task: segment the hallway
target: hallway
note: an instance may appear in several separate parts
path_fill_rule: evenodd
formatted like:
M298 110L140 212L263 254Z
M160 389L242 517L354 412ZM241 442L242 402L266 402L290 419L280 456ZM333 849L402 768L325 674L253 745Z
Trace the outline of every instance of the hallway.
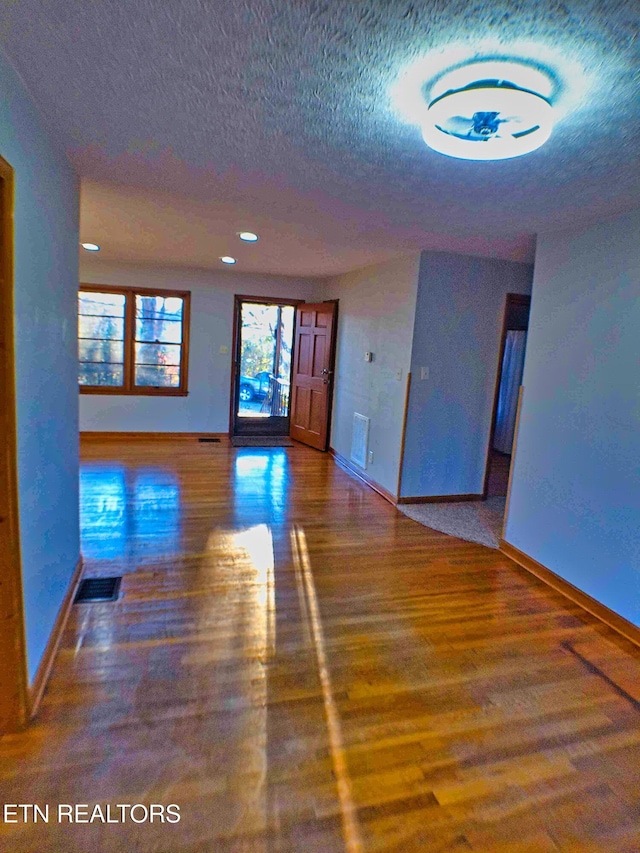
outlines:
M640 652L496 551L436 533L410 520L323 455L304 447L264 449L192 442L84 442L82 446L81 521L85 576L124 575L117 603L75 605L39 716L27 732L0 739L0 791L3 803L178 804L180 823L0 824L0 850L14 853L83 851L159 853L358 853L367 851L504 851L637 851L640 832Z

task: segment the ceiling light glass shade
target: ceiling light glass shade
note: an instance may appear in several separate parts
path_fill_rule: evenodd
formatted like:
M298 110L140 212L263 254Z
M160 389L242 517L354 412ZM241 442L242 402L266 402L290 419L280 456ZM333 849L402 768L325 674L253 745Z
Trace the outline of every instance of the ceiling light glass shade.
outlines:
M98 244L85 242L81 243L82 249L83 247L86 251L95 252L100 251L100 247Z
M257 242L259 238L257 234L247 231L238 232L238 237L242 240L246 242Z
M232 265L236 263L236 259L230 256L221 256L220 258L221 262L230 265Z
M471 160L495 160L517 157L535 150L547 141L551 134L553 121L553 108L547 99L534 92L517 88L512 84L497 80L483 80L456 91L448 91L433 100L429 105L426 122L423 128L423 137L428 146L444 155Z
M482 60L473 62L468 62L444 73L435 80L430 89L430 101L434 100L447 92L462 90L472 85L477 85L477 81L508 81L512 87L536 93L548 100L552 100L554 84L549 74L527 62L511 60Z

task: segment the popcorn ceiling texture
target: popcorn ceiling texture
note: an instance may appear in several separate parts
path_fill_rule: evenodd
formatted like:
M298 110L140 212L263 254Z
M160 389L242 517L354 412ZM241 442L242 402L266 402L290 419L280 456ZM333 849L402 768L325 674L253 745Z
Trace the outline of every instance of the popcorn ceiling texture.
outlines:
M3 3L0 43L32 92L49 127L63 143L87 186L83 199L83 239L103 239L90 228L110 235L103 248L112 257L146 260L145 251L160 260L205 265L233 246L225 242L229 228L263 226L270 246L246 255L246 267L295 274L328 274L418 248L446 248L530 260L535 232L594 220L640 203L639 121L640 5L636 2L591 2L587 0L470 3L466 0L369 1L363 2L282 0L87 2L83 0L15 0ZM487 37L508 46L525 39L583 68L591 91L560 120L550 141L536 153L512 161L473 163L446 158L425 148L419 128L403 121L390 102L389 90L403 68L421 57L457 44L475 45ZM172 211L138 249L129 230L118 226L119 191L124 209L152 225L157 210ZM188 228L189 219L198 222L204 234L186 251L172 231ZM137 190L102 189L100 185L129 185Z

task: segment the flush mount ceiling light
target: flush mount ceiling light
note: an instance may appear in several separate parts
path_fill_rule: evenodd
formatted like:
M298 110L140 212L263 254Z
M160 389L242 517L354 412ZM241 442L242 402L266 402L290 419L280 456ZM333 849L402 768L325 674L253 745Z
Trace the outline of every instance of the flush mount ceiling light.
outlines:
M100 251L100 247L98 244L86 242L80 243L83 249L90 252L96 252Z
M233 265L237 263L236 259L230 256L221 256L220 259L221 262L228 265Z
M249 231L240 231L242 232L237 232L237 236L244 242L257 242L259 238L257 234Z
M425 142L435 151L453 157L472 160L494 160L511 158L532 152L546 142L551 134L553 122L553 108L551 102L553 84L549 76L537 68L512 61L489 61L470 63L442 75L431 86L428 92L428 107L422 129Z

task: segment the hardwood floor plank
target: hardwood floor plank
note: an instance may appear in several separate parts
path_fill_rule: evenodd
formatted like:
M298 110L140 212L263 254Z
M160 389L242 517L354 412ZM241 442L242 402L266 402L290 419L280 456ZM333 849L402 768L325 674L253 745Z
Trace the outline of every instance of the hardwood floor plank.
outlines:
M0 739L0 793L4 803L178 803L182 811L179 824L117 824L0 823L0 851L15 853L131 850L140 853L335 853L482 851L486 853L546 853L550 851L635 851L640 850L640 716L634 702L640 694L640 651L498 552L429 530L413 522L321 454L303 447L267 449L152 440L144 442L91 442L83 445L81 525L86 576L124 575L118 602L73 607L38 718L27 731Z

